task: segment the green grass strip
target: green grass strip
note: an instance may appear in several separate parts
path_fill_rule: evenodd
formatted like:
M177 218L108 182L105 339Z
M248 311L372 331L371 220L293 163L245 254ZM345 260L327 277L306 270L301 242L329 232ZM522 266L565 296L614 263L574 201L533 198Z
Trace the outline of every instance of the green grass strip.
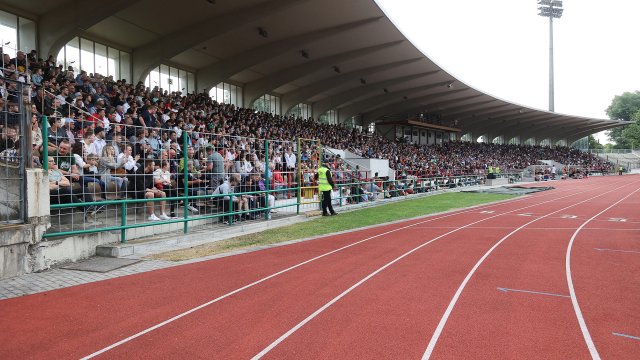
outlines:
M512 195L491 194L483 193L470 193L456 192L424 197L417 199L402 201L346 212L336 216L321 217L309 221L263 231L258 233L243 235L229 239L181 250L172 251L151 256L150 258L176 261L206 256L250 247L273 244L343 231L436 213L492 202L513 198ZM341 210L336 206L337 211Z

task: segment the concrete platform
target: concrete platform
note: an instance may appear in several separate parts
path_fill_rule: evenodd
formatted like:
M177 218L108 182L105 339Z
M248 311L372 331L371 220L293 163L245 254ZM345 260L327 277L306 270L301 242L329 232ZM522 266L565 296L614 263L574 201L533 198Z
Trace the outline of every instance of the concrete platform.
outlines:
M487 186L500 186L509 185L509 179L507 178L498 178L494 179L486 179L485 184Z
M96 258L92 258L88 260L75 263L62 267L62 269L96 272L100 273L104 273L108 272L127 266L132 265L141 261L142 260L135 259L113 258L98 257Z

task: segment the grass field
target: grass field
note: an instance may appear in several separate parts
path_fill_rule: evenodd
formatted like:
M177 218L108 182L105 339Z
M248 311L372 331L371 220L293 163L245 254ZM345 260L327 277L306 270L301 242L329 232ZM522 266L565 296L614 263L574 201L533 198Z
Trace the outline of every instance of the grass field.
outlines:
M507 199L514 197L509 195L458 192L425 197L417 199L396 202L347 212L337 216L321 217L305 222L267 230L257 233L244 235L186 249L172 251L149 256L152 259L178 261L202 257L257 246L273 244L343 231L405 219Z

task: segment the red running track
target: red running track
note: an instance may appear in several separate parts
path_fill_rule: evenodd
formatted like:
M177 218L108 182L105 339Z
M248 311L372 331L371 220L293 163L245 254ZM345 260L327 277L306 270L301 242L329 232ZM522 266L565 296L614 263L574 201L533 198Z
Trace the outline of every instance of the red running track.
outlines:
M556 189L516 200L343 234L256 252L0 301L0 330L4 335L0 343L0 359L43 358L77 359L94 353L98 358L202 358L247 359L261 353L266 358L314 359L321 358L422 358L431 343L430 359L548 358L581 359L592 357L572 304L565 270L567 249L572 237L571 274L577 301L597 355L605 359L638 358L640 346L640 315L636 314L640 296L638 278L640 259L640 218L637 214L640 177L625 176L554 182Z

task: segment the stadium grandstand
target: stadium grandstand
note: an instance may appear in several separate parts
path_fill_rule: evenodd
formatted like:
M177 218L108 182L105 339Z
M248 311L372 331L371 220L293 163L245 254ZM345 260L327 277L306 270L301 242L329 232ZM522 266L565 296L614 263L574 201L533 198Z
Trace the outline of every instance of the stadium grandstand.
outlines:
M620 122L558 114L511 103L473 89L447 73L412 45L372 0L342 1L285 0L273 1L193 1L183 9L163 1L111 1L96 11L91 2L9 0L2 3L2 157L4 165L3 223L33 223L37 247L23 242L2 249L15 268L4 275L40 270L95 254L96 246L174 231L285 217L316 209L319 203L315 173L322 159L330 158L338 186L333 201L341 206L448 188L484 184L487 173L497 167L507 182L542 179L551 176L552 165L568 176L615 170L611 161L569 147L574 141L596 132L620 126ZM49 239L72 243L75 250L70 252Z
M104 2L60 0L3 0L0 4L0 296L0 359L45 358L275 358L279 359L590 358L636 359L639 292L630 286L637 276L637 251L628 240L637 237L638 176L621 176L640 163L637 152L597 154L571 146L589 135L624 125L628 122L560 114L512 103L474 89L451 75L415 47L372 0L115 0ZM336 212L320 212L327 193ZM272 230L273 240L255 240Z

